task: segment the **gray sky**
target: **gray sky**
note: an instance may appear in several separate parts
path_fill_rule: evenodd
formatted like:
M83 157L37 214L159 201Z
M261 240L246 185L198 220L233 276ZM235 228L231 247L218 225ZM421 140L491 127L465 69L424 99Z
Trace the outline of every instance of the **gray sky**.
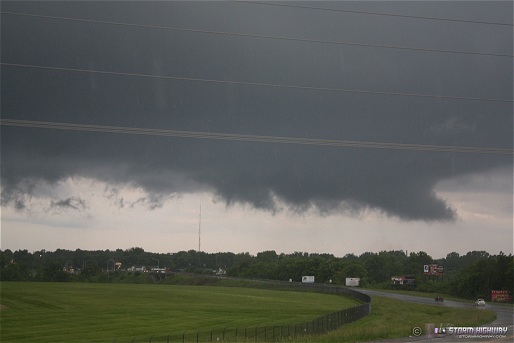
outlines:
M337 255L396 249L424 251L438 258L452 251L486 250L491 253L513 252L513 219L512 2L282 2L280 6L235 2L6 2L2 2L1 39L2 46L1 95L2 249L110 249L140 246L149 251L168 252L198 248L199 211L202 207L202 251L258 252L263 250L325 252ZM12 126L22 121L78 124L79 130ZM373 148L326 145L328 140L378 143ZM463 147L506 149L511 154L466 152ZM233 140L196 137L202 133L235 135ZM94 132L84 126L115 127L108 132ZM137 134L119 133L119 127L135 128ZM166 130L157 135L142 134L144 129ZM449 153L431 146L459 147ZM257 136L259 141L243 141L244 135Z

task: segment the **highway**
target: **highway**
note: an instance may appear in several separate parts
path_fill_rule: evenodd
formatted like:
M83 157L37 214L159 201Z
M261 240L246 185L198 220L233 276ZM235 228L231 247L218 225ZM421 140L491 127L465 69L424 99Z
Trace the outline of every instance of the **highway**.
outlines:
M482 325L484 327L508 327L508 332L504 335L499 335L504 337L490 337L486 338L472 337L469 335L441 335L433 333L432 328L420 327L422 332L420 336L412 336L403 338L383 340L373 342L431 342L435 343L452 342L474 342L479 343L489 342L493 343L514 342L514 310L512 306L498 305L487 303L485 308L481 307L479 308L496 311L497 319L490 324ZM469 303L457 301L446 300L442 303L435 303L433 298L420 297L416 296L360 289L360 292L373 296L379 296L422 304L437 306L467 308L475 308L474 303Z

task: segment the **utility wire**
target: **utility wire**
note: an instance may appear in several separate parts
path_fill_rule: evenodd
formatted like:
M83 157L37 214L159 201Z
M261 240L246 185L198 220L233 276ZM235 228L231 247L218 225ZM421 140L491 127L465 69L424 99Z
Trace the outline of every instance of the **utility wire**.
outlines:
M25 120L9 119L0 119L0 125L5 126L26 127L44 129L56 129L72 131L81 131L111 133L184 138L250 142L304 145L325 146L352 148L363 148L397 150L427 151L497 155L514 155L514 149L507 149L461 146L449 146L393 143L379 142L317 139L290 137L218 133L193 131L153 129L148 128L95 125Z
M117 22L76 18L55 16L41 15L13 12L2 11L1 13L11 15L33 17L49 19L74 21L86 23L92 23L110 25L125 26L143 28L185 32L211 34L263 39L267 39L297 42L352 46L376 48L389 49L395 49L424 52L475 55L501 57L514 57L512 54L508 54L481 52L466 51L442 49L422 48L401 46L378 44L373 44L341 41L321 40L301 38L276 36L252 34L231 32L181 28L155 25L139 24Z
M336 9L324 8L300 5L294 5L282 3L270 3L266 2L246 1L240 1L236 0L235 2L241 3L245 3L258 5L262 5L284 7L314 10L335 12L348 13L382 16L395 17L415 19L430 20L440 21L455 22L463 23L482 24L504 26L513 26L513 23L506 23L486 21L468 20L464 19L448 18L432 17L426 16L406 15L390 13L382 13L376 12L364 11L341 9Z
M457 96L430 94L414 93L394 92L350 89L325 87L305 86L281 84L265 83L237 81L213 79L195 78L172 76L121 72L85 69L58 67L35 65L12 63L1 62L0 65L5 66L21 68L27 68L73 72L97 74L136 77L186 81L225 84L230 84L246 86L269 87L302 90L310 90L330 92L352 93L363 94L398 96L445 99L460 100L500 102L513 102L513 99L489 98Z

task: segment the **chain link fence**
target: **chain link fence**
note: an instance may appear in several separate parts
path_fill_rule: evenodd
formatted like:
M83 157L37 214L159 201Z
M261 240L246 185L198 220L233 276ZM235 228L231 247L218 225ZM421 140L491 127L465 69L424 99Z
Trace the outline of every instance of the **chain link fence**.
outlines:
M348 288L330 285L314 284L303 284L272 281L255 281L246 287L278 290L312 292L316 292L350 297L363 302L363 304L324 315L310 321L297 324L288 324L271 326L228 328L206 331L192 331L180 333L175 333L164 336L144 337L135 337L129 342L138 343L146 342L187 343L222 342L284 342L300 336L322 334L337 329L343 325L360 319L370 314L371 310L371 298L367 295Z

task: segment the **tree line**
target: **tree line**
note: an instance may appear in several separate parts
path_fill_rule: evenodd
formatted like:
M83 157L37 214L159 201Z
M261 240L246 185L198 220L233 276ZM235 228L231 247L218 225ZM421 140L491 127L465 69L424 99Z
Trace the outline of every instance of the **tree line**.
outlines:
M484 251L471 251L464 255L452 252L442 259L434 259L425 252L381 251L377 253L367 252L360 255L348 254L343 257L336 257L331 254L318 254L299 252L288 254L265 251L256 254L223 252L217 253L209 253L192 250L173 253L158 253L146 252L143 248L136 247L126 250L119 249L90 251L78 249L74 251L61 249L54 251L0 250L0 281L61 281L112 282L137 270L131 267L164 268L172 272L183 272L207 274L216 273L233 277L293 281L300 281L304 275L314 276L317 283L345 284L346 277L360 278L362 287L392 288L391 276L415 278L415 285L408 288L428 292L438 292L471 299L480 297L490 299L491 290L513 290L514 257L501 252L497 255L491 255ZM435 264L442 266L444 271L442 275L424 275L423 266ZM400 289L404 286L393 286Z

